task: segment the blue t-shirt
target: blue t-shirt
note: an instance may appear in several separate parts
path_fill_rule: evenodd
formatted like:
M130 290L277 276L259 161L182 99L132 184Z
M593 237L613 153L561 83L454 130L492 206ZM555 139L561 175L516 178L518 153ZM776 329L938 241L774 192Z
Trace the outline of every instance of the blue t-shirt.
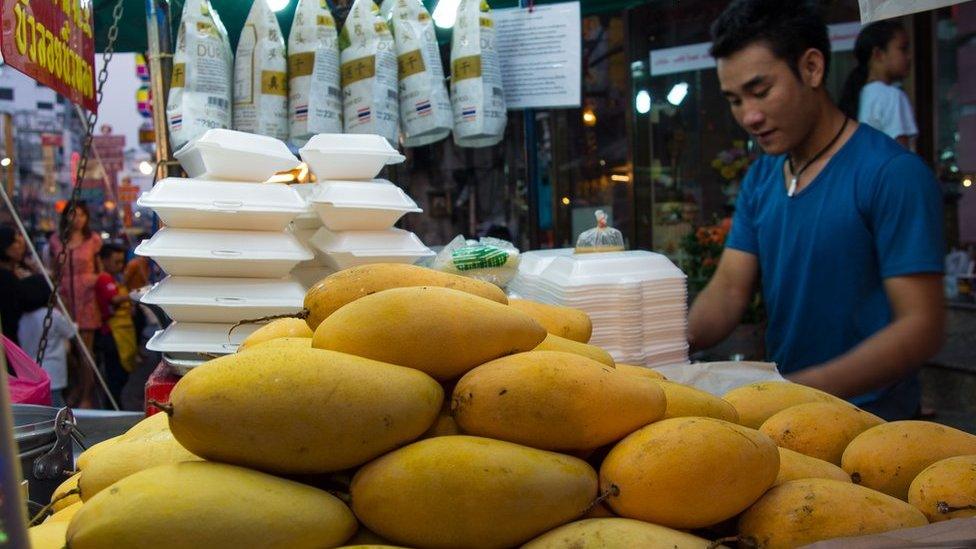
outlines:
M885 278L922 273L942 273L944 242L941 192L933 175L920 158L878 131L863 123L807 187L788 198L783 171L785 155L760 157L749 170L742 185L727 246L757 256L760 266L763 295L769 316L766 336L767 354L785 374L828 361L847 352L892 322L892 313L883 284ZM918 407L920 395L917 380L914 376L888 388L852 400L884 417L911 417Z

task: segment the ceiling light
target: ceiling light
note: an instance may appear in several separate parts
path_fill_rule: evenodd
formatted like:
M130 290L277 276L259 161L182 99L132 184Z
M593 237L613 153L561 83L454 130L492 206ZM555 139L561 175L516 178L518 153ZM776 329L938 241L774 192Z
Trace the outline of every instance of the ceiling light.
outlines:
M968 178L963 179L962 184L963 186L967 188L972 186L973 182L972 178Z
M456 21L457 13L460 2L460 0L440 0L437 4L432 15L435 25L441 28L448 29L453 27Z
M672 87L667 96L667 101L674 106L678 106L683 102L687 95L689 86L686 82L681 82Z
M630 176L625 174L614 174L612 175L611 176L611 180L619 182L630 182Z
M0 166L5 167L7 167L11 165L12 161L9 157L4 157L0 162Z
M636 110L640 114L646 114L650 111L651 107L651 96L647 90L640 90L636 96L635 103Z

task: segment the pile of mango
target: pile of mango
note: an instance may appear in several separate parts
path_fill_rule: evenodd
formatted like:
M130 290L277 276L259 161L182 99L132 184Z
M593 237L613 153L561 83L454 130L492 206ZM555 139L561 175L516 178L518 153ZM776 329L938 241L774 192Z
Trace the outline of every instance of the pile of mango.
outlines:
M976 436L933 423L916 421L886 422L826 393L788 382L763 382L736 388L722 398L662 378L650 369L615 363L605 351L587 344L592 328L586 314L569 309L509 299L491 284L406 265L370 265L343 271L321 281L306 296L307 319L278 319L255 332L237 353L207 362L180 379L164 412L146 419L124 434L88 449L76 464L79 471L56 492L56 513L30 532L35 547L105 548L152 547L246 548L395 547L428 548L707 548L723 544L765 548L796 547L826 539L876 533L976 515Z

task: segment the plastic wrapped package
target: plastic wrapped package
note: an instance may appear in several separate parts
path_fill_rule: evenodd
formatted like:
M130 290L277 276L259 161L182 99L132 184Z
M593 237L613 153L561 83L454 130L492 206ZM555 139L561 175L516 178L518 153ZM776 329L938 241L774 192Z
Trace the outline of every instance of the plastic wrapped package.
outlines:
M284 39L276 17L264 0L254 0L240 37L237 48L234 72L234 101L233 126L235 130L269 136L284 140L288 138L288 89L287 62Z
M340 57L336 24L326 0L300 0L296 8L288 43L289 101L289 121L291 141L298 146L304 145L313 135L321 133L342 133L342 93L340 77Z
M187 0L184 5L178 33L176 50L174 54L171 84L166 108L168 126L173 147L178 148L212 128L229 128L232 120L231 105L233 57L227 31L208 0Z
M399 116L396 49L392 34L373 0L355 0L340 34L339 41L341 52L341 79L343 94L343 123L345 132L359 134L379 134L395 145L398 140L398 120Z
M467 240L460 234L440 251L434 260L432 268L446 272L489 282L503 288L518 274L520 262L520 252L511 242L494 238L482 238L478 240Z
M577 240L575 251L577 253L612 252L623 251L625 247L623 236L621 232L613 227L609 227L607 223L607 216L602 210L598 210L595 214L597 221L597 227L588 230L581 233Z
M489 6L484 0L461 0L452 37L451 54L451 100L454 116L454 141L460 147L488 147L499 143L504 137L507 115L498 55L495 45L495 29Z

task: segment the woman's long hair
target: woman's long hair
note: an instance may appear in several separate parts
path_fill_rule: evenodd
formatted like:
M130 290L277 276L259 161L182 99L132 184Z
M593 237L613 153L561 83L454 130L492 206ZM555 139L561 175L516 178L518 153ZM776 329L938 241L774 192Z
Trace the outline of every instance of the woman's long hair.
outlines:
M86 240L91 237L92 231L90 227L91 219L89 208L87 206L84 202L77 202L75 205L75 216L79 211L85 213L87 221L81 230L82 235ZM72 229L69 224L68 213L68 208L65 207L60 219L58 235L61 239L66 233L69 237ZM67 246L67 242L62 243Z
M855 43L854 50L856 65L847 77L842 92L839 104L840 109L851 118L858 119L860 103L860 94L868 79L871 59L875 49L886 49L891 40L900 32L904 32L904 29L900 23L892 20L883 20L868 25L862 28Z

